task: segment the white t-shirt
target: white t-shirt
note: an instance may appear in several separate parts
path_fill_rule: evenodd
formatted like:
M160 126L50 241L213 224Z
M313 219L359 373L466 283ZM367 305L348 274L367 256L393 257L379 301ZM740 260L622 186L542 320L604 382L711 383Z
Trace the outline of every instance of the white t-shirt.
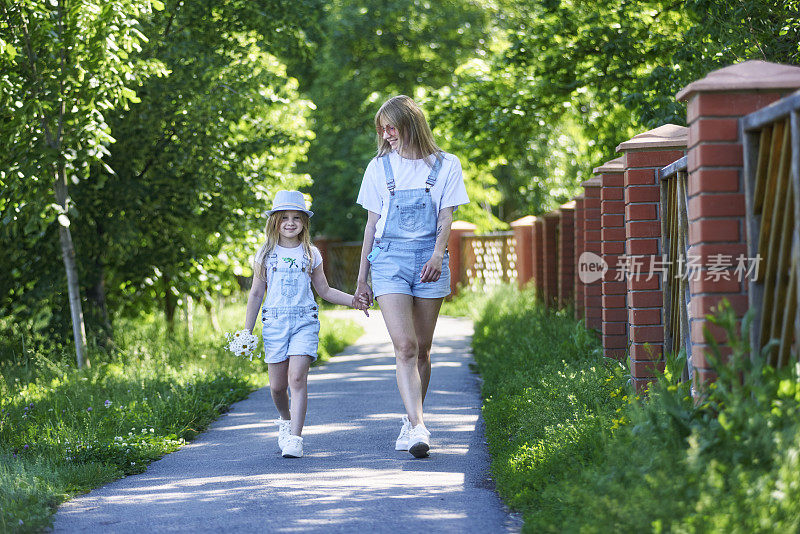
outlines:
M303 259L305 255L302 244L296 247L290 248L283 247L279 245L275 245L272 253L277 255L278 265L285 268L295 268L299 270L303 263ZM270 256L265 257L259 266L259 253L256 257L254 268L254 274L263 280L269 280L270 274L267 270L267 264ZM322 262L322 257L318 248L312 245L311 250L313 257L312 266L312 270L318 267Z
M373 158L369 163L365 172L357 199L357 203L366 209L380 215L376 228L376 238L382 237L389 204L389 194L383 162L377 158ZM436 206L436 212L448 207L455 207L469 203L460 162L456 156L445 152L443 162L435 183L430 192L432 198ZM423 188L432 168L423 159L413 160L402 158L393 150L389 155L395 182L396 190L402 190Z

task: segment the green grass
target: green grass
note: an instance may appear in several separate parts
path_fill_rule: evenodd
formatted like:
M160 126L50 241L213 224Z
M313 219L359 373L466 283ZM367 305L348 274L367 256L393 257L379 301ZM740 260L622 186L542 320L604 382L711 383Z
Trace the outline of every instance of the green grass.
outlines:
M125 475L142 472L151 461L179 448L186 440L191 440L232 404L268 382L265 363L258 360L252 362L232 356L222 348L225 339L198 316L191 340L184 330L169 337L158 320L118 321L115 351L92 354L92 368L77 371L69 357L29 344L12 359L3 361L0 390L0 532L35 532L48 528L54 507L64 500ZM363 330L353 323L329 318L321 314L320 362L341 350L360 336ZM226 307L220 318L224 330L237 330L244 314L242 303Z
M503 287L477 310L474 344L475 357L483 378L484 414L497 489L506 502L524 515L524 532L720 532L800 532L800 367L795 363L780 371L760 365L746 354L744 341L734 337L737 322L730 309L722 309L716 319L733 338L734 356L728 364L717 366L721 376L699 404L690 397L687 384L674 383L682 366L681 358L669 358L667 371L651 388L645 401L634 396L626 384L627 370L613 361L602 358L595 338L563 312L544 311L530 293Z

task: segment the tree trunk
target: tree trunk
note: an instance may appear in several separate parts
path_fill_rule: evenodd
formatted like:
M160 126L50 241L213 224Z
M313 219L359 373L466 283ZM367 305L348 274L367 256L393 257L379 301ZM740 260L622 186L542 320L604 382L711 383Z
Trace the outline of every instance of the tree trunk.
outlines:
M93 323L96 327L98 322L105 342L113 338L113 328L108 311L105 292L105 270L102 261L95 261L94 280L88 280L89 286L87 290L87 297L96 310L95 314L90 315L90 331Z
M164 311L167 324L167 329L170 334L174 332L174 319L176 308L176 299L174 294L172 293L170 281L171 281L169 276L165 274L162 279L163 280L164 294Z
M212 327L216 333L221 333L221 327L219 321L218 316L215 309L208 300L204 300L204 306L209 317Z
M79 279L76 265L74 248L69 227L59 223L59 237L67 278L69 302L73 329L73 334L78 368L91 365L86 355L86 337L80 293ZM63 208L67 209L67 186L65 169L60 164L56 170L55 195L57 203Z

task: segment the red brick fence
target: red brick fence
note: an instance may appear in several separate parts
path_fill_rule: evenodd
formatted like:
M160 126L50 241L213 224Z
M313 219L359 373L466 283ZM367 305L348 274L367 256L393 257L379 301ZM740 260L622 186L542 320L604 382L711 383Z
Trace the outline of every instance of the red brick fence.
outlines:
M740 317L751 307L755 312L751 335L754 355L768 347L767 358L775 365L785 365L800 336L800 317L796 314L800 284L800 90L800 68L750 60L715 71L681 90L676 98L687 103L687 127L667 124L635 136L616 147L620 156L593 169L594 177L582 183L583 193L554 211L513 221L511 232L477 236L469 223L455 222L449 244L453 291L461 286L486 285L516 280L520 286L531 284L549 306L562 308L572 304L576 317L600 335L605 356L628 360L633 383L641 390L664 365L664 353L685 349L689 360L686 372L698 385L716 377L707 357L706 329L724 348L725 334L705 318L724 297Z

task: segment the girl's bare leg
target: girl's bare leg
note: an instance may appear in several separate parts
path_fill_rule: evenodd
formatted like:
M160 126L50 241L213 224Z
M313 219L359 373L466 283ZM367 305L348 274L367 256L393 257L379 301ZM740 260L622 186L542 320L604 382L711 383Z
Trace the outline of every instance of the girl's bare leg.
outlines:
M421 382L421 392L423 404L425 399L430 379L431 371L431 364L430 355L433 336L443 298L433 298L435 299L413 297L413 310L412 315L417 338L418 350L417 366Z
M291 392L291 404L290 408L291 418L291 431L293 435L300 436L305 422L307 406L307 380L312 358L307 355L291 355L288 361L288 385Z
M281 418L285 420L290 420L289 399L287 390L288 384L288 380L289 360L278 363L268 363L268 371L270 391L273 402Z
M422 385L418 365L418 343L413 320L413 299L410 295L400 294L386 294L377 298L386 325L394 348L396 359L396 377L399 391L405 407L410 423L414 426L423 423L422 400Z

